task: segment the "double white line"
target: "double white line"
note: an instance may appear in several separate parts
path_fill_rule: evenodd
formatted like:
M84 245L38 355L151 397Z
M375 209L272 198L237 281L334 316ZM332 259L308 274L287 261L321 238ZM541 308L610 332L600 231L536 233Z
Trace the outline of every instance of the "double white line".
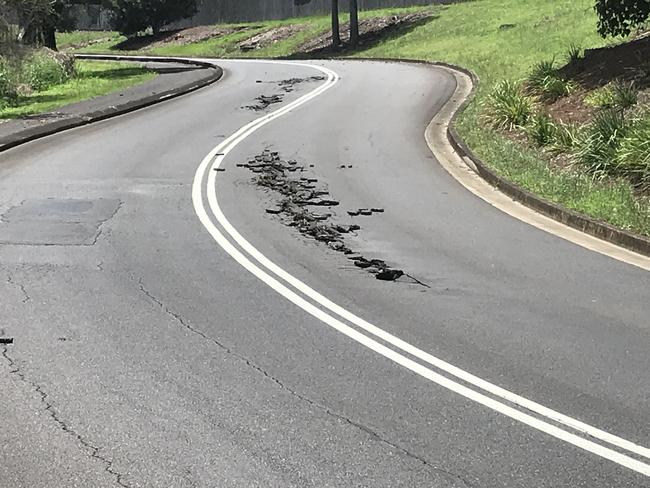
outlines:
M216 193L216 169L236 146L260 128L326 92L339 81L339 76L332 70L316 65L278 61L239 60L228 62L255 63L278 63L315 69L326 75L327 80L316 89L291 103L244 126L212 150L202 161L195 174L192 193L195 211L203 225L219 245L243 267L281 295L308 313L349 338L404 367L426 379L493 410L547 434L642 474L650 477L650 465L644 461L650 458L650 449L641 446L543 406L493 384L427 353L357 316L331 301L272 262L246 240L231 224L220 209ZM406 356L405 353L433 367L436 371ZM455 379L444 376L439 372L443 372ZM206 211L206 199L210 211Z

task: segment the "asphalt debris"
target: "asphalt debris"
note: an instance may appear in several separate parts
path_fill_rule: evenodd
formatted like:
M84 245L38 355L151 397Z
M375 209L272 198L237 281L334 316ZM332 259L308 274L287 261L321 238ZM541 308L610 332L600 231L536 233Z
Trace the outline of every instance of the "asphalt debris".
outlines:
M267 150L246 162L236 164L237 167L246 168L254 174L253 180L256 185L271 190L279 195L279 199L271 206L265 209L266 213L278 216L285 225L295 228L303 235L326 245L333 250L345 254L356 267L366 270L382 281L403 281L404 277L411 277L402 270L391 267L385 261L377 259L369 259L349 248L345 241L345 236L361 230L361 226L355 224L349 225L333 222L333 213L314 208L329 209L340 205L339 201L333 198L325 185L320 183L317 177L301 176L295 173L306 171L306 167L295 160L283 160L278 152ZM367 215L384 212L383 208L365 208L347 212L350 216ZM425 285L415 278L408 282Z
M261 95L255 99L258 102L254 105L250 105L243 108L256 111L261 111L267 109L271 105L283 102L283 94L276 94L274 95Z
M0 344L6 345L13 344L14 340L13 338L4 337L0 337Z

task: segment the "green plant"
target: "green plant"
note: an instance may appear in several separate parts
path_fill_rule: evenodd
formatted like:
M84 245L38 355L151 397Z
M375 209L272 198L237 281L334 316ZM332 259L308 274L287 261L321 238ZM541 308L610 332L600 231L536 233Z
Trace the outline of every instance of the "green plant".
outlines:
M550 145L550 149L555 152L570 152L576 148L580 142L582 136L580 128L577 126L561 122L556 125L556 129L554 133L554 138Z
M614 107L615 103L613 91L611 85L607 85L603 87L595 90L594 90L587 95L584 100L585 104L594 107L601 108L605 108L605 109Z
M548 78L557 78L557 72L555 68L555 59L550 60L545 60L534 64L528 77L527 82L530 87L539 89L543 89L546 83Z
M582 138L578 144L574 153L575 160L579 163L589 172L598 177L615 174L617 153L621 139L625 137L628 130L628 125L621 112L616 110L605 110L596 115L594 120L586 129Z
M647 112L632 122L626 134L621 138L616 157L617 171L629 178L644 192L650 192L650 112Z
M614 105L622 109L627 109L637 104L638 100L638 96L637 91L633 82L627 83L616 81L612 86Z
M6 59L0 56L0 99L7 98L12 98L15 96L16 86L16 76L15 67Z
M523 127L527 124L533 113L534 107L534 102L532 98L524 94L520 84L507 80L503 80L497 83L487 99L486 108L488 118L496 128L504 130L512 130L518 127Z
M567 61L569 64L573 64L577 62L582 59L583 54L582 49L578 44L572 43L569 48L567 55Z
M633 82L627 83L616 81L590 93L585 99L585 104L604 109L618 108L623 109L629 108L637 104L638 100L638 94Z
M38 91L46 89L49 87L63 83L69 80L72 75L61 62L47 52L37 52L25 61L22 70L22 76L23 82L27 84L34 90Z
M557 71L554 66L554 59L536 63L533 67L526 81L529 88L535 93L551 99L555 99L564 96L568 95L574 91L576 87L575 83L559 76Z
M527 135L539 146L547 146L555 139L558 128L555 124L550 116L544 113L538 113L532 117L529 125L526 129Z

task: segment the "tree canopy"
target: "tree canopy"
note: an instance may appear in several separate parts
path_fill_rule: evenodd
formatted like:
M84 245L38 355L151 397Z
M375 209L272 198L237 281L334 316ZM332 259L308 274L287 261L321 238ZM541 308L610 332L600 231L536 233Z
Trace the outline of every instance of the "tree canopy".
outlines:
M650 15L650 0L597 0L595 9L599 17L598 26L598 31L603 37L612 36L621 36L628 35L635 28L647 21Z

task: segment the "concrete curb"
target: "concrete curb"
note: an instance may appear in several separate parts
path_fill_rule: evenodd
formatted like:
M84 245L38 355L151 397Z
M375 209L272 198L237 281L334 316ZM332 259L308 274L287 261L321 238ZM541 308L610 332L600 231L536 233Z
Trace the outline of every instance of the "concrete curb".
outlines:
M472 100L475 94L479 79L474 73L467 69L446 63L404 59L376 58L332 58L338 60L352 60L390 62L431 65L444 68L465 74L472 80L473 86L469 96L455 113L447 130L447 138L454 149L468 166L486 182L514 200L545 216L584 233L627 249L645 256L650 257L650 238L627 231L597 220L549 201L524 189L500 176L493 171L479 158L472 151L456 131L455 124L458 118Z
M149 62L153 61L163 63L186 64L206 68L206 76L199 80L176 87L157 94L134 100L118 105L108 107L78 116L73 116L65 119L44 124L38 127L28 128L6 137L0 139L0 152L34 140L67 130L121 115L174 98L187 94L216 82L222 77L223 71L219 66L211 63L183 58L163 57L159 58L103 55L75 55L79 59L88 59L118 61Z

